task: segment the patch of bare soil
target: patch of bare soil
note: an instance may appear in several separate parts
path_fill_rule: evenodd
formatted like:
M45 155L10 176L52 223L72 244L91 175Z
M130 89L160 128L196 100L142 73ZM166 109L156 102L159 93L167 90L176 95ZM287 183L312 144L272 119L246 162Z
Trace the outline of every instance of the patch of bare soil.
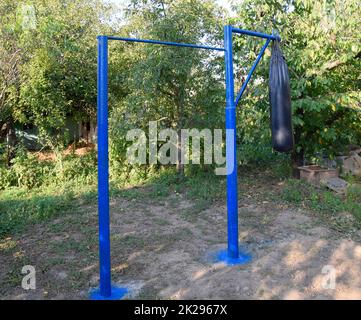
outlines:
M241 199L239 203L239 216L240 244L252 254L252 261L245 265L227 266L221 263L214 263L209 258L209 254L226 246L226 209L224 204L216 204L200 212L194 211L194 204L179 193L165 200L130 200L118 198L111 202L112 262L113 282L131 288L129 299L343 299L361 299L361 241L357 236L352 239L332 230L313 214L279 204L260 202L250 199ZM80 213L63 217L50 223L29 228L22 236L5 240L0 244L0 298L5 299L87 299L89 289L98 285L97 216L96 207L87 207ZM21 267L25 264L35 265L37 272L37 289L25 291L21 287Z
M73 154L79 156L84 156L93 151L95 147L95 145L90 143L79 143L77 144L72 144L67 147L62 153L63 156L65 156ZM33 153L37 158L40 161L55 161L57 156L56 156L55 152L51 151L38 151Z

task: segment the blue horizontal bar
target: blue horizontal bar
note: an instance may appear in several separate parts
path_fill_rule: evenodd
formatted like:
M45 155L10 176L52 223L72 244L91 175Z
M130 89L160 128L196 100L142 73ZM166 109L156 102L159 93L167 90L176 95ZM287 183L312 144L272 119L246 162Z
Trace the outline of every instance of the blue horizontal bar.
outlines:
M240 90L239 95L238 93L235 103L236 108L240 100L253 73L263 55L265 51L271 40L272 39L267 39L266 43L264 45L261 50L248 75Z
M181 47L186 47L211 50L221 51L225 51L225 48L206 46L194 44L181 43L173 42L167 42L156 40L150 40L131 38L127 38L111 36L107 36L108 39L111 40L127 41L132 42L148 43L155 44L165 45Z
M281 40L279 36L276 36L262 33L248 30L245 30L237 28L232 27L232 31L235 33L243 34L251 36L259 37L268 39L272 40L276 40L280 41Z

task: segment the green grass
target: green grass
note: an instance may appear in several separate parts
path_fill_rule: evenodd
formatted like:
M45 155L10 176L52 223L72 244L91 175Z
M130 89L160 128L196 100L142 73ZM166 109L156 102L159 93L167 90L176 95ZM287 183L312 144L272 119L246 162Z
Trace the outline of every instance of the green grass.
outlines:
M23 230L26 226L50 220L58 216L81 213L85 206L91 205L96 208L97 194L96 181L84 180L80 177L75 176L74 179L59 183L59 181L31 189L24 187L9 187L4 190L0 191L0 238ZM318 189L302 181L290 179L290 167L281 162L274 162L265 167L247 165L240 168L239 181L239 198L245 193L249 193L256 199L278 201L290 203L298 207L307 208L323 214L335 214L343 212L351 213L361 222L361 186L356 178L349 178L352 183L345 196L339 196L331 191L324 189ZM213 169L201 170L188 167L184 178L180 177L173 168L165 168L153 174L143 181L110 181L110 197L121 197L128 200L147 201L160 203L171 196L175 206L179 195L188 200L192 203L192 207L181 212L181 217L186 220L192 222L201 217L202 212L218 201L225 202L226 180L224 176L215 176ZM282 189L275 192L267 185L279 181L283 181Z
M20 230L23 226L40 221L46 220L47 218L56 216L70 209L70 200L72 197L72 193L65 193L59 196L53 195L41 195L31 194L25 197L16 197L16 195L11 196L7 193L6 195L1 194L0 201L1 216L0 225L0 234L4 234Z
M26 226L46 221L69 213L74 214L82 210L85 205L96 205L97 195L96 170L96 154L92 152L80 158L74 155L69 155L59 158L55 161L39 161L34 154L20 148L10 170L0 163L0 237L22 231ZM174 168L165 167L158 170L148 170L148 168L142 168L142 172L147 169L147 173L140 176L138 171L134 169L125 176L111 175L110 192L110 197L121 197L130 200L162 201L173 195L183 194L194 202L196 214L206 208L215 200L224 197L225 178L216 176L211 172L203 172L196 168L190 167L186 168L186 179L176 174Z
M212 172L208 171L186 171L185 177L180 177L172 167L155 174L146 180L131 187L128 185L124 187L115 182L111 183L111 195L116 196L120 196L129 200L141 198L151 200L162 200L174 194L183 194L189 199L196 201L198 200L203 203L207 201L210 203L225 196L225 182L226 180L224 176L217 176Z
M182 212L180 212L180 217L181 217L185 220L190 222L194 222L199 218L201 218L202 214L202 212L210 207L210 203L208 200L204 199L201 198L194 202L194 204L190 208L182 210Z
M123 245L130 248L144 247L144 240L142 237L134 235L124 235L126 236L120 235L115 235L111 238L117 241L118 245Z
M0 237L19 232L29 225L50 220L50 219L67 214L74 214L81 212L83 205L96 205L97 197L97 192L96 183L87 183L79 179L73 179L60 184L59 182L34 188L20 187L10 187L0 191ZM147 180L137 185L131 186L118 183L114 180L110 185L110 197L122 197L129 200L135 199L139 200L144 199L151 201L156 201L164 199L173 194L185 193L190 198L205 203L218 196L222 185L217 185L216 179L204 173L192 176L188 178L180 178L173 169L168 169L154 175Z
M318 188L300 180L289 179L286 184L281 193L281 199L287 202L300 206L308 208L326 215L330 215L345 212L353 214L357 220L361 221L361 185L351 185L348 189L346 195L342 196L324 188Z
M68 183L61 187L56 185L31 189L23 187L12 187L0 192L0 212L1 216L0 223L0 237L16 232L20 232L26 226L36 223L41 222L69 213L76 213L85 204L96 203L96 195L95 186L80 185Z

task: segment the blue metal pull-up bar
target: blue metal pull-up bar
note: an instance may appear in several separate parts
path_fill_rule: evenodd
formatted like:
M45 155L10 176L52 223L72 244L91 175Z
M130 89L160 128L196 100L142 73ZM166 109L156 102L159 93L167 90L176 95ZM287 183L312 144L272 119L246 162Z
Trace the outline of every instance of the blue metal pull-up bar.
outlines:
M126 38L120 37L108 36L107 38L111 40L116 40L130 42L146 43L150 44L169 45L167 46L185 47L194 48L212 50L221 51L225 51L225 49L223 48L208 46L193 44L182 43L172 42L168 42L156 40L137 39L135 38Z
M237 180L236 135L236 107L257 65L271 40L280 40L278 36L240 29L228 25L224 27L224 48L192 44L139 39L110 36L98 36L98 55L97 86L98 94L97 98L98 146L98 201L99 223L99 254L100 276L100 288L91 294L92 299L119 299L128 291L124 288L111 287L110 229L109 206L109 170L108 147L108 40L116 40L130 42L135 42L201 49L220 51L225 52L226 106L225 110L226 128L226 156L227 178L227 213L228 247L226 254L219 258L230 264L243 263L249 260L240 254L238 240L238 203ZM232 33L236 33L268 39L267 40L251 69L235 101L234 93L233 57L232 42ZM228 171L229 167L233 169Z

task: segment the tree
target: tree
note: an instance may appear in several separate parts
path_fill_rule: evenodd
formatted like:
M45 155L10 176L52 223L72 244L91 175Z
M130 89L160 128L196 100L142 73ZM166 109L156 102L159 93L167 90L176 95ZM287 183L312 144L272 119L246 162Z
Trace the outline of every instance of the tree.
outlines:
M161 120L160 125L173 128L178 132L178 170L182 175L185 168L179 163L180 157L180 129L195 126L199 128L212 126L219 120L224 108L224 100L223 85L218 76L220 71L218 60L223 60L223 56L215 54L209 51L177 47L135 44L120 44L125 48L124 55L131 57L126 81L129 92L119 107L113 111L113 118L115 122L130 123L135 127L146 129L149 121ZM140 38L189 43L206 43L222 46L222 11L211 1L190 0L163 1L157 0L141 1L133 0L129 5L127 14L128 22L123 31L126 35ZM124 129L129 128L125 125Z
M21 74L20 73L21 67L24 62L26 54L18 44L19 36L17 18L19 19L19 15L16 10L17 7L15 2L5 0L0 3L0 89L0 128L1 134L0 138L6 137L7 145L7 150L6 163L10 166L10 162L14 155L14 147L17 141L15 133L13 107L18 104L20 95Z
M34 125L43 133L58 133L60 137L64 137L64 126L66 117L71 116L78 120L95 120L96 100L96 35L114 32L113 25L104 21L111 21L112 7L99 0L78 0L74 1L66 0L51 0L46 2L38 0L13 2L5 0L0 8L4 14L0 38L2 43L0 52L1 64L1 92L5 92L1 97L1 105L2 119L9 119L25 125Z
M299 165L303 163L305 156L311 158L318 154L325 154L332 155L343 150L347 144L361 142L360 102L361 94L361 82L359 77L361 68L361 44L355 33L361 20L361 15L358 1L354 0L341 1L337 0L329 1L290 0L280 1L271 0L263 1L254 1L244 0L237 7L238 16L232 22L242 28L256 30L268 33L275 29L279 30L282 40L282 46L290 71L296 145L292 158L295 165ZM240 38L236 49L239 54L247 59L255 55L259 47L254 45L256 40L246 42ZM268 108L267 98L267 81L250 85L261 92L262 99L257 99L255 107L259 109ZM268 68L266 64L262 64L256 74L263 79L268 79Z

